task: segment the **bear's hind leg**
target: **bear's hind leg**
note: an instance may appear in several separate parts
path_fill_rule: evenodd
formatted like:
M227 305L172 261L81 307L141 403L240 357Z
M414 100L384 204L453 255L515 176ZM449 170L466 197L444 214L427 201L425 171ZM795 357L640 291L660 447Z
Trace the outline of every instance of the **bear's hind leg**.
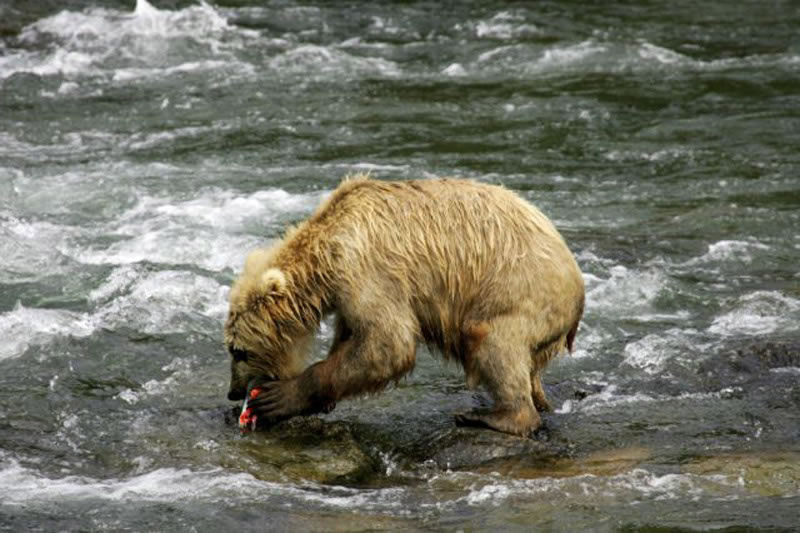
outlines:
M541 419L533 405L529 346L524 339L518 339L519 331L525 331L522 317L502 316L488 322L488 334L474 351L469 353L471 370L477 374L477 378L487 389L494 399L494 406L489 409L479 409L455 416L457 425L481 426L516 435L528 436L541 425Z
M535 407L539 412L552 411L552 406L546 396L541 379L540 375L538 371L531 371L531 393L533 402Z

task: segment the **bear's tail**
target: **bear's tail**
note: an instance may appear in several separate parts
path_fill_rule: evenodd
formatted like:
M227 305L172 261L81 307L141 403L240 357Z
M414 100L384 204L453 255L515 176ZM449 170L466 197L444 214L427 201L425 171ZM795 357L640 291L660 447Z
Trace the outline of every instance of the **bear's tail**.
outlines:
M555 335L531 347L531 352L534 368L539 369L544 369L548 362L563 352L564 348L568 349L570 353L573 351L574 340L576 336L580 321L582 319L584 308L584 300L582 297L576 309L575 318L571 326L568 330L562 330Z
M566 346L570 353L572 353L573 349L574 340L576 336L580 321L583 315L585 298L581 298L575 320L572 326L568 332L566 338Z

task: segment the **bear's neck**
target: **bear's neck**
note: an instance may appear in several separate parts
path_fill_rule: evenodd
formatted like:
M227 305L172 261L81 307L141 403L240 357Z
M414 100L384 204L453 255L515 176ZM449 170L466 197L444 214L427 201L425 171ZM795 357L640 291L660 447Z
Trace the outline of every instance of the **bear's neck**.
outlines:
M331 257L310 242L296 239L284 243L283 248L276 258L276 267L280 268L287 276L289 280L290 306L295 317L302 325L303 329L307 331L316 330L323 316L329 311L332 304L334 291L332 271L332 267L324 257Z

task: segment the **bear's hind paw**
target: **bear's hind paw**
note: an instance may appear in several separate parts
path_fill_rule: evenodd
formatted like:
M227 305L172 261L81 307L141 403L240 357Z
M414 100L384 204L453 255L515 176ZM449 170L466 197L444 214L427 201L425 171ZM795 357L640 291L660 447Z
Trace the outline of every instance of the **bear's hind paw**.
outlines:
M489 409L476 409L468 412L456 414L455 421L457 426L478 427L483 427L518 436L529 437L541 424L541 419L536 411L530 408L523 408L516 411Z

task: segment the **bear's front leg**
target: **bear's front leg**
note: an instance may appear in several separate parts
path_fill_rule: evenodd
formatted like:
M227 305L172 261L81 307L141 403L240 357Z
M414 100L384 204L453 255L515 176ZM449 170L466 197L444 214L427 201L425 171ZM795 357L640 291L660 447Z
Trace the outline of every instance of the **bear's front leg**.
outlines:
M247 406L253 408L253 414L268 420L283 419L298 415L307 415L322 412L331 412L338 400L351 396L380 390L392 380L397 380L414 367L415 345L412 336L405 337L396 330L387 331L378 327L362 327L360 333L338 339L327 358L309 367L296 378L280 381L265 381L258 385L263 391Z

